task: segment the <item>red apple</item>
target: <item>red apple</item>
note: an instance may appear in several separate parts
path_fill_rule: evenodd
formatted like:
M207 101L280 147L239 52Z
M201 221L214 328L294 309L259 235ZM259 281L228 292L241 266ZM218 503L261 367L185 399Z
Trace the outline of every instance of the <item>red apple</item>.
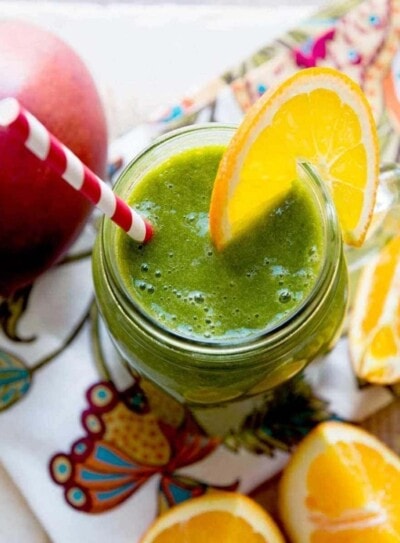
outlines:
M106 172L107 146L107 128L102 104L93 80L82 60L66 43L47 31L31 24L20 21L0 21L0 99L9 96L15 97L88 166L102 178ZM86 199L50 170L4 130L0 130L0 295L8 296L21 287L32 282L36 277L51 266L65 253L82 229L92 208Z

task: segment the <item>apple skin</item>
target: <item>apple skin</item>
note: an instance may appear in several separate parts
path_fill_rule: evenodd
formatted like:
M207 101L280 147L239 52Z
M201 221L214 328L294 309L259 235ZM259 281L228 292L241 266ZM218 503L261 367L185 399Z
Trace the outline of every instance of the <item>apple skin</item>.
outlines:
M92 170L101 178L105 177L107 162L107 127L103 107L94 82L85 65L71 47L50 32L26 22L9 20L0 23L0 99L9 96L15 97ZM92 205L82 196L28 151L22 144L0 129L0 296L8 297L18 289L28 284L59 260L82 230L92 209Z

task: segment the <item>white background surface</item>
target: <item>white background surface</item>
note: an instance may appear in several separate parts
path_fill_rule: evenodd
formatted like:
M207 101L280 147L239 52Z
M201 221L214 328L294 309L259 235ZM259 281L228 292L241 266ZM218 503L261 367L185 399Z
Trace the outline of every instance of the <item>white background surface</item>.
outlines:
M96 81L104 102L109 122L110 138L115 138L146 118L156 109L170 104L206 83L312 13L316 7L325 3L321 0L283 0L252 0L245 2L222 0L208 5L200 0L187 0L174 4L152 0L142 5L135 2L110 3L103 1L97 3L49 2L12 2L0 1L0 18L18 17L41 25L53 31L70 43L86 62ZM1 449L0 445L0 543L43 543L49 539L30 513L21 495L1 466Z
M186 1L178 4L164 3L91 3L16 1L0 1L0 17L16 17L31 21L55 32L73 46L86 62L99 87L105 103L110 126L111 139L145 119L158 107L169 105L179 98L197 88L251 54L313 12L324 0L305 0L304 5L298 0L251 0L251 7L245 7L243 2L227 5L226 0L208 5L203 3L190 4Z

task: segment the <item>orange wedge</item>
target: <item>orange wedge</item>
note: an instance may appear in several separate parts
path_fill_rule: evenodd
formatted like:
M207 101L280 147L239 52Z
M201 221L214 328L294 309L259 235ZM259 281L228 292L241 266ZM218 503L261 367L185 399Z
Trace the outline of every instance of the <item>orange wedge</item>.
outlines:
M210 230L212 241L219 249L251 227L258 218L265 213L290 190L293 181L298 175L298 162L309 162L329 187L339 216L344 242L356 246L362 245L371 218L375 200L379 166L378 138L375 124L368 101L358 85L346 75L331 68L317 67L297 72L278 87L266 94L249 110L230 143L222 159L215 182L210 207Z
M400 543L400 459L376 438L364 431L348 424L330 421L319 425L298 446L284 471L279 490L279 507L284 526L292 543Z
M160 517L158 517L143 537L140 543L217 543L284 543L284 539L273 520L259 504L246 496L235 492L215 492L191 499L174 507Z
M400 236L392 239L364 268L357 287L354 304L349 325L349 345L351 358L356 375L367 382L383 385L393 384L400 381Z

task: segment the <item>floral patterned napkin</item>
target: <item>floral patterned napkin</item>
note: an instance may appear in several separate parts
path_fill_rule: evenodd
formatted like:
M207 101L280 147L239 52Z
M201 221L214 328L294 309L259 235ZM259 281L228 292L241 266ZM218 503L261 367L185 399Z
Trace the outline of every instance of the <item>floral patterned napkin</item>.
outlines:
M94 303L90 264L90 254L96 230L95 216L67 259L10 300L0 300L0 436L0 458L50 536L56 543L69 543L74 541L134 543L158 512L192 496L200 495L216 487L249 491L282 468L293 445L319 421L334 417L355 421L360 420L391 401L396 391L382 387L359 387L349 362L345 336L325 359L312 364L304 376L266 396L263 403L250 414L229 417L235 424L226 424L224 437L216 438L208 431L209 421L205 413L191 412L163 394L150 383L130 373L120 361L109 340ZM172 128L196 122L215 121L237 123L251 104L270 87L294 71L316 65L331 65L345 71L361 84L373 107L379 130L383 160L399 160L400 148L400 6L398 0L348 0L328 8L276 41L269 44L194 95L186 98L112 144L111 151L115 159L109 168L111 176L117 174L122 165L154 137Z

